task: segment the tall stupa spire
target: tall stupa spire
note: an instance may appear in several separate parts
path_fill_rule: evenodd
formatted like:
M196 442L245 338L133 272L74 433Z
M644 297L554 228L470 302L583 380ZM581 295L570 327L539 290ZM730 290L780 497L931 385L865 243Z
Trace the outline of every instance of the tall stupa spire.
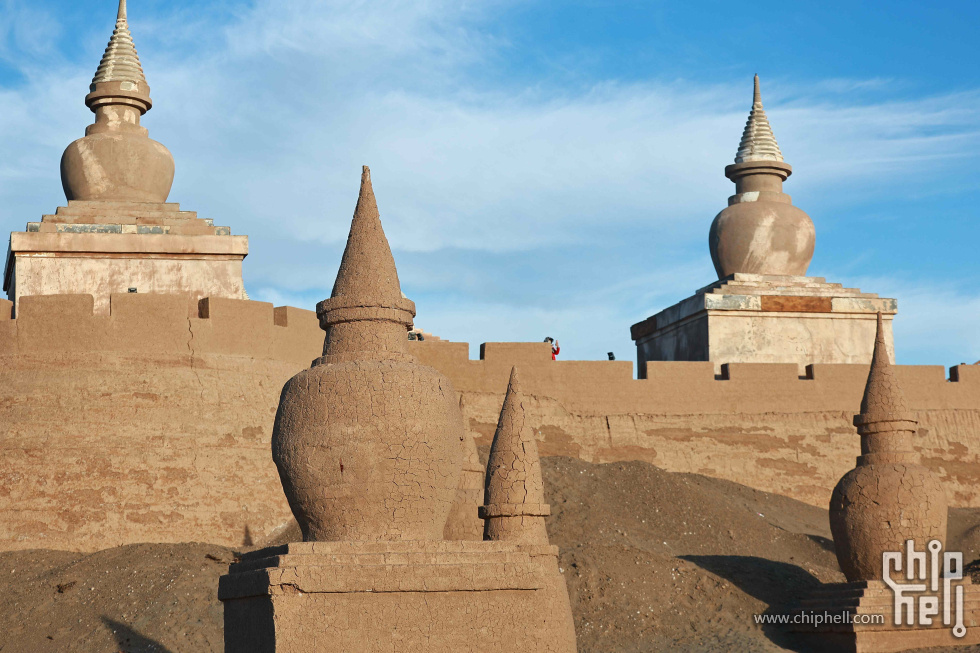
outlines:
M138 109L142 115L151 108L152 104L149 94L150 90L142 68L128 24L126 0L119 0L116 25L90 86L90 93L86 98L86 103L94 112L100 106L108 104L126 104Z
M108 82L129 82L133 84L146 84L146 79L128 26L126 0L120 0L118 9L116 25L92 82L90 90L95 91L97 83Z
M749 161L784 161L764 110L761 97L759 77L756 73L754 80L753 104L749 114L735 159L735 163L741 163Z

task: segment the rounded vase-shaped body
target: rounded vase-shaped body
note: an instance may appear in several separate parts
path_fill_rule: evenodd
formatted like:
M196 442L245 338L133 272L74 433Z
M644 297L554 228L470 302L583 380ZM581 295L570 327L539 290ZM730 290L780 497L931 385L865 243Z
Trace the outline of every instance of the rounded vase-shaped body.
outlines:
M138 133L120 132L102 132L88 135L71 143L64 152L61 162L61 172L63 187L68 200L99 200L162 203L167 201L173 181L175 169L174 159L168 149L160 143Z
M947 500L940 481L930 470L916 463L877 463L857 466L841 478L833 492L830 504L830 523L840 568L850 582L881 579L883 574L883 552L904 552L906 540L914 540L916 551L925 551L929 541L938 540L945 545L947 522Z
M313 366L290 379L283 389L273 431L272 452L289 503L307 541L440 540L458 488L462 462L460 436L463 427L456 393L450 381L435 370L412 360L382 360L360 359Z
M712 260L720 279L735 273L804 276L812 258L815 245L815 230L812 220L805 212L787 202L764 200L738 202L723 209L712 222L709 234L709 246Z

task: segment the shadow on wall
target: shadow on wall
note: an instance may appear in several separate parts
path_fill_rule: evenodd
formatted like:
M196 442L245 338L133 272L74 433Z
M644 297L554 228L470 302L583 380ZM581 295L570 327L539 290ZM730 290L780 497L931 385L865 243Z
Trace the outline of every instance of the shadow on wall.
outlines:
M714 574L729 581L744 592L769 606L764 614L785 614L788 606L823 584L818 579L797 565L752 556L698 555L678 556L689 561ZM817 643L787 630L785 626L766 624L760 627L766 637L776 645L794 651L821 650L814 647Z
M102 621L112 632L117 642L120 653L172 653L166 646L137 632L127 625L103 616Z

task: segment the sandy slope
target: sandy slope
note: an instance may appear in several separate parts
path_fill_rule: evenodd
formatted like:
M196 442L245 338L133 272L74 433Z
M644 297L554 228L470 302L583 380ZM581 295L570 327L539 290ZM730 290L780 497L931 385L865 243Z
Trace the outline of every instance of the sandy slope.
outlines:
M777 632L764 632L753 625L752 615L779 605L817 583L842 580L831 547L826 511L728 482L695 475L669 473L642 462L595 465L568 458L544 459L545 485L554 511L548 526L553 543L561 547L561 562L573 604L580 651L774 651L800 648L800 643ZM87 555L43 550L0 554L0 652L221 652L221 607L216 597L217 580L234 556L233 550L208 544L146 545L121 547ZM961 546L969 559L980 554L980 510L956 510L951 513L950 548Z

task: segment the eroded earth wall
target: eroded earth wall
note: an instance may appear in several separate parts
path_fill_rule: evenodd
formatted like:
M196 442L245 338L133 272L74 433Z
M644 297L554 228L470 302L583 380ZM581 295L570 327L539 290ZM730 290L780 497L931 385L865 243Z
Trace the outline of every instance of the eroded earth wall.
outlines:
M696 473L723 478L826 508L835 482L854 465L861 445L852 420L859 408L868 372L868 365L812 365L801 378L796 364L730 364L717 376L711 362L648 362L648 379L634 380L629 361L552 361L547 343L488 343L482 347L482 361L468 361L464 343L416 343L420 356L449 376L464 395L465 417L480 446L491 443L511 366L519 365L529 405L528 417L537 428L541 454L572 456L594 462L640 459L671 471ZM942 366L895 366L896 374L919 421L915 443L924 463L941 478L952 506L980 506L980 365L963 365L952 368L949 380Z
M270 451L271 430L282 384L322 352L323 336L313 312L249 301L141 294L112 295L110 315L94 315L90 295L24 297L16 319L11 319L10 302L0 304L0 549L49 548L93 550L134 542L206 541L228 545L262 541L290 516ZM825 507L836 480L854 465L860 442L850 419L859 409L867 365L817 365L801 380L796 364L731 364L719 380L710 362L650 362L647 379L635 381L629 361L552 361L547 343L487 343L479 360L470 360L466 343L426 341L410 343L421 360L445 373L462 393L465 422L481 446L491 443L512 365L519 365L529 416L536 430L542 455L569 455L591 461L644 460L672 471L694 472L728 479ZM980 366L954 367L948 381L942 366L896 366L895 371L920 422L916 443L925 463L941 478L952 506L980 506Z
M313 313L256 302L222 299L191 301L190 297L142 294L112 295L110 316L93 316L93 301L90 295L24 297L16 320L10 320L9 301L0 303L0 549L48 548L94 550L135 542L205 541L234 546L266 536L290 514L270 452L270 433L283 383L320 353L323 335Z

